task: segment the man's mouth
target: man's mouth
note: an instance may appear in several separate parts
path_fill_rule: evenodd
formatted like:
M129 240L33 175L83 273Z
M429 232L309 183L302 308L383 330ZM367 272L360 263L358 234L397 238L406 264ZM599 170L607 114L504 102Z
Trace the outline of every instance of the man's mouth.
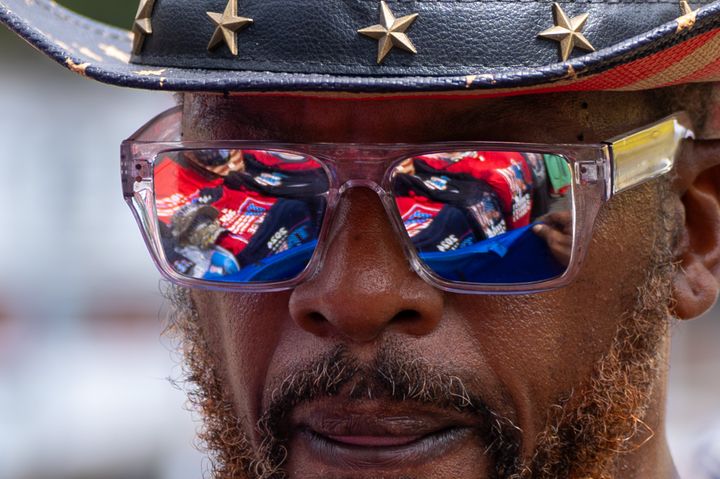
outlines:
M345 403L339 400L325 399L298 407L292 416L292 427L290 447L290 456L301 455L314 462L337 468L390 469L418 466L452 454L456 450L472 441L477 442L477 419L467 414L421 405L379 401L360 401Z

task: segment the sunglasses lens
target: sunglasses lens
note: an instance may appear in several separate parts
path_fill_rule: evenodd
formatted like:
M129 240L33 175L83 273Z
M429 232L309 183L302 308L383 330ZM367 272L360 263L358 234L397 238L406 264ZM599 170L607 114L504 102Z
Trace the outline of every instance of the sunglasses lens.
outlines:
M201 149L165 152L158 156L154 168L155 202L160 240L165 259L175 273L182 276L210 281L241 283L261 283L285 281L295 278L306 268L315 249L325 210L329 181L327 172L318 161L310 157L282 151L260 150Z
M420 258L428 269L443 280L492 285L529 283L548 280L562 276L569 266L573 242L573 207L571 190L572 180L571 170L566 159L558 155L513 151L463 151L431 154L409 158L396 166L392 176L392 186L397 207L406 231Z

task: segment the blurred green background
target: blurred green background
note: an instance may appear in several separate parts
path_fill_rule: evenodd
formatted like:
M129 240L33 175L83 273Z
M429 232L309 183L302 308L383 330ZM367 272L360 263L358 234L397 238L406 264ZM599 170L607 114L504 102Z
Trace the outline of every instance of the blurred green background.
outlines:
M122 28L129 29L132 24L137 8L139 4L139 0L114 0L110 1L86 0L58 0L59 3L78 12L103 22L111 24Z
M105 0L59 0L56 2L77 12L100 21L125 29L130 29L139 4L139 0L113 0L109 1ZM16 42L15 38L9 31L4 28L0 28L0 50L3 54L7 53L12 54L16 53L15 49L7 46Z

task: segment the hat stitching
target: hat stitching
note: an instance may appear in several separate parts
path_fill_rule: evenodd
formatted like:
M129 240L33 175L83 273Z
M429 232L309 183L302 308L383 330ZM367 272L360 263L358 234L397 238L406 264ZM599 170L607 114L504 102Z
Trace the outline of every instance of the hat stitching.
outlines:
M209 78L218 74L217 70L196 69L195 73L185 68L174 68L179 72L185 72L185 77L169 79L171 89L205 90L216 85L226 92L239 88L249 93L255 91L276 91L284 86L285 78L292 78L295 88L294 93L311 93L320 88L332 94L361 84L369 94L377 89L414 82L415 89L422 88L424 93L441 92L461 86L466 87L467 75L433 76L417 74L394 78L388 70L384 76L376 78L354 74L326 74L250 71L228 71L224 78ZM581 71L583 77L591 76L665 49L667 45L683 42L701 33L716 30L720 25L717 21L720 4L705 11L700 10L699 15L704 20L690 31L684 31L678 35L669 35L668 28L658 28L652 36L641 38L641 50L634 51L630 43L620 49L613 47L611 52L601 55L584 56L565 63L557 63L527 70L520 77L509 78L502 71L493 76L496 81L485 84L481 81L472 82L476 90L483 90L492 84L501 87L493 90L520 90L541 82L550 87L562 79L559 72L569 64ZM63 62L67 53L46 42L47 35L18 17L8 7L0 6L0 16L4 16L8 25L57 60L62 52ZM110 69L89 67L87 76L116 85L120 74L125 85L153 89L159 88L156 82L118 70L116 66L108 65ZM56 11L52 11L63 23L71 23L100 36L112 38L127 43L127 33L111 27L99 27L82 23L82 19L68 18ZM48 11L47 0L35 0L35 2ZM403 90L395 94L414 94L415 90ZM273 73L275 80L263 77L267 73ZM479 80L491 75L478 75ZM661 1L651 3L674 3Z
M573 63L577 78L585 78L611 69L619 65L626 64L664 50L664 45L675 42L667 38L645 46L639 50L620 55L613 61L604 63L599 69L597 64L589 67L578 61L549 65L527 70L537 74L533 76L542 76L557 70L558 66ZM465 86L467 75L460 75L449 77L439 77L425 78L416 75L411 78L424 78L426 87L435 89L445 87L459 86L461 82ZM712 24L707 24L702 27L694 29L691 34L687 31L674 37L685 37L680 41L687 41L703 33L716 30ZM369 87L376 86L381 86L392 82L392 78L382 78L362 77L362 81ZM346 87L356 82L357 77L350 75L333 75L323 74L324 77L342 78ZM547 86L567 78L566 70L561 74L554 75L554 78L545 78L543 83ZM180 80L174 87L180 88L193 86L195 82L191 80ZM520 89L535 83L529 78L525 78L526 84L515 84L505 88L515 88ZM229 89L241 85L248 86L242 77L231 85L227 85ZM244 71L240 74L247 76L261 75L262 71ZM298 75L288 72L272 72L279 76L296 76ZM506 79L493 78L495 81L488 83L494 85L500 82L504 84ZM480 87L484 85L474 81L473 86ZM308 90L313 90L313 85L305 85ZM479 75L478 79L484 78L486 75ZM254 85L261 89L263 85ZM205 81L206 85L213 82Z
M109 38L124 42L128 40L125 36L114 32L105 27L89 23L93 20L86 20L78 17L73 18L57 10L49 0L35 0L35 5L40 7L49 12L57 18L65 22L99 35L105 38ZM548 3L544 0L516 0L512 1L504 0L388 0L392 3L404 3L417 2L424 3L433 2L456 3ZM624 2L616 0L559 0L558 3L582 3L623 5L624 4L669 4L678 3L677 0L636 1ZM304 61L300 62L286 61L280 61L275 63L295 64L299 63L322 64L327 64L327 62L320 62ZM715 0L696 0L694 4L709 4ZM171 58L180 59L185 57L178 55L164 55L163 58ZM149 55L142 55L142 58L156 59L161 57ZM504 67L511 68L522 67L526 65L504 65ZM449 65L441 64L425 64L429 66L445 67ZM254 58L244 57L237 60L255 60ZM474 65L467 65L471 67Z
M632 52L620 55L615 62L607 63L604 67L611 67L618 64L626 63L647 54L662 50L665 44L672 44L685 41L716 28L712 23L699 21L690 29L683 30L670 37L665 36L658 39L652 40L639 49L633 48ZM533 66L518 64L508 64L490 67L494 73L521 68L533 71L550 65L575 63L579 58L588 59L599 55L599 51L571 59L565 62ZM200 56L171 54L157 55L149 53L136 56L141 61L165 61L194 59L200 59ZM345 66L349 65L334 62L311 60L288 60L279 59L268 61L273 64L282 65L314 64L318 65ZM466 63L450 65L442 63L432 63L424 62L417 67L436 67L453 68L460 67L467 68L488 69L487 65L470 64ZM262 58L244 57L235 57L233 58L214 58L216 62L220 61L229 66L241 61L262 61ZM388 74L392 74L398 68L407 68L407 66L399 66L389 67L379 67ZM213 68L213 70L224 70L230 72L235 71L229 68ZM254 70L245 70L254 72L271 71L261 68ZM327 73L326 75L334 76L345 75L341 73ZM169 65L155 65L171 68L183 68ZM366 66L358 61L355 66ZM272 72L292 74L294 72ZM584 63L578 67L585 67ZM617 44L611 47L616 48ZM463 76L461 73L456 76ZM578 66L573 66L577 70Z
M640 50L635 50L630 54L623 55L617 59L619 63L626 63L627 61L647 55L647 49L661 51L664 44L676 42L664 38L650 44L643 46ZM335 63L324 61L302 60L282 60L272 60L271 63L276 64L296 65L299 64L317 64L339 66L346 66L345 64ZM193 58L191 56L173 55L160 55L145 54L138 57L144 61L147 60L166 61L175 59L178 60ZM492 67L493 72L500 72L507 70L522 68L534 71L547 65L532 66L516 64L508 64L498 67ZM679 41L687 41L700 34L713 30L712 25L709 29L706 25L705 28L699 27L692 30L692 35L687 34L685 31L676 35L676 37L685 37ZM426 67L458 67L459 65L450 65L438 63L430 63L424 62L419 66ZM238 61L258 60L257 58L243 57L237 57L232 59L228 58L223 58L218 60L226 60L228 63ZM487 65L483 65L463 64L462 67L469 68L488 68ZM581 57L586 58L597 55L597 52L590 54L584 55ZM157 65L169 68L179 68L167 65ZM566 62L556 62L559 63L571 63L576 59L572 59ZM404 67L389 67L392 68L406 68ZM266 71L261 69L253 71ZM327 74L333 76L339 74ZM282 72L291 74L293 72ZM235 71L227 69L230 72Z
M566 4L598 4L627 5L640 4L644 5L649 4L677 4L679 7L679 1L673 0L582 0L557 0L557 3ZM547 0L388 0L388 3L506 3L510 4L515 3L539 3L551 5ZM697 0L692 3L696 4L709 5L716 0Z

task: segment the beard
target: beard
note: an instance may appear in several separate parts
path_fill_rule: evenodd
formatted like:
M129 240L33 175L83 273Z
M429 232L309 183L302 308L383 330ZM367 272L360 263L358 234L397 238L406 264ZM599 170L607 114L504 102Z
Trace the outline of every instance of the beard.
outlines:
M282 467L287 455L284 423L295 406L314 399L335 396L342 390L352 399L384 397L394 400L428 404L475 414L484 427L477 433L494 465L491 479L614 478L620 457L638 449L655 435L645 421L663 366L663 352L671 317L671 284L675 269L671 252L675 242L667 233L673 230L669 215L662 215L664 232L656 243L655 258L635 296L635 304L621 319L608 351L595 363L591 377L567 396L560 398L548 413L546 425L536 439L536 445L530 457L519 457L522 446L521 429L486 405L481 397L468 389L458 373L440 370L392 343L383 344L372 364L360 364L351 358L342 346L323 357L301 366L274 385L271 401L257 424L245 424L237 415L199 326L198 312L187 289L171 286L165 294L171 304L171 329L177 333L184 356L184 381L192 408L198 411L204 419L199 438L210 460L212 477L219 479L265 479L285 477ZM261 445L253 446L246 432L254 427L260 432Z

